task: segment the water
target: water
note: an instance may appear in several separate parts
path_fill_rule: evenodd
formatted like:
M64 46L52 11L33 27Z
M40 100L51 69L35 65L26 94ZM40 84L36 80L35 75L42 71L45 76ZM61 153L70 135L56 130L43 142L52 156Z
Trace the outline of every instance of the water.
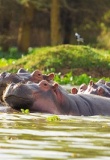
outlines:
M0 158L4 160L42 160L74 160L72 159L79 160L110 160L110 117L97 116L89 117L79 116L81 117L69 116L59 116L61 121L54 121L52 122L48 121L48 117L53 116L48 114L32 113L27 115L19 113L0 113Z

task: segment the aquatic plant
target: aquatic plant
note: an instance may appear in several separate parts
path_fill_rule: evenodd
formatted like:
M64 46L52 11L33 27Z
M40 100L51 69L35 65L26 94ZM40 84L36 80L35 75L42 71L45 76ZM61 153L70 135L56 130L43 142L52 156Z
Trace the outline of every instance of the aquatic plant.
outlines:
M29 112L30 114L29 109L21 109L21 112L24 114L29 114Z
M60 121L61 120L59 116L55 115L51 116L50 116L45 119L50 122Z

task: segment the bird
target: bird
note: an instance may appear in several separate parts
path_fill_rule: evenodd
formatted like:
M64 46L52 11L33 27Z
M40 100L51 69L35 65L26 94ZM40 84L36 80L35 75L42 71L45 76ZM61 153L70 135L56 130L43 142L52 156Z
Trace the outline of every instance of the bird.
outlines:
M79 42L84 43L84 39L80 37L81 36L77 33L75 33L75 36L77 40L78 44L79 44L81 43Z

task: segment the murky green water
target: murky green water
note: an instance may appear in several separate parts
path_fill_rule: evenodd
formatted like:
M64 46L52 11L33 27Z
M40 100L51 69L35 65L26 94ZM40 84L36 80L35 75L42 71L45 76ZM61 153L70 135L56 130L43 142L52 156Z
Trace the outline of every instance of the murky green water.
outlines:
M72 159L81 160L110 160L110 117L95 116L93 117L86 117L60 116L61 121L51 122L47 121L47 117L51 115L45 114L35 114L37 113L27 115L23 114L11 114L1 113L0 116L0 158L4 160L28 160L26 159L33 160L74 160Z

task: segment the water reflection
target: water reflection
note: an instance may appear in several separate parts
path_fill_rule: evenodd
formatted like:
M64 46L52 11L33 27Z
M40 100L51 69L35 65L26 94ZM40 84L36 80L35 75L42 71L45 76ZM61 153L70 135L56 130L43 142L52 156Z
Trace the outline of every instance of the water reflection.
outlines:
M0 158L4 159L17 160L26 160L24 159L35 160L33 159L42 160L46 159L49 160L70 160L75 159L79 160L86 159L92 160L97 159L95 160L102 159L109 160L110 158L110 117L97 116L91 117L86 117L80 116L82 117L66 116L60 116L61 121L55 122L48 122L46 118L51 115L45 114L31 114L27 115L23 114L11 114L1 113L0 116Z

